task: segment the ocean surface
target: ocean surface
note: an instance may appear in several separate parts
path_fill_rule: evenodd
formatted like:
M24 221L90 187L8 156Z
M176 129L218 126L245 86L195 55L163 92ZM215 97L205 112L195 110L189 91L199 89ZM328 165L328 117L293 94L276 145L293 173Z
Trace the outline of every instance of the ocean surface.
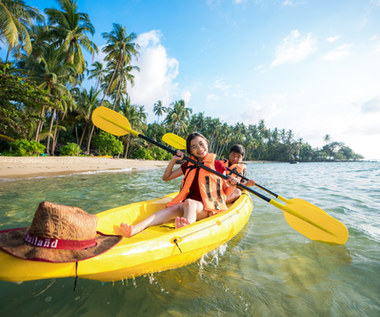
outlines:
M286 198L301 198L316 205L346 225L350 235L346 244L341 246L310 241L288 225L281 210L253 195L254 207L249 223L238 236L193 264L177 269L117 282L102 282L79 279L76 291L73 291L74 278L54 279L25 282L20 284L0 281L0 316L222 316L380 316L380 163L360 162L354 163L312 163L290 164L280 163L248 164L248 175L260 184ZM37 178L8 181L0 181L0 230L29 225L39 203L44 200L77 206L91 213L97 213L115 207L142 200L151 199L178 190L180 180L164 183L161 179L164 168L134 172L84 174L61 177Z

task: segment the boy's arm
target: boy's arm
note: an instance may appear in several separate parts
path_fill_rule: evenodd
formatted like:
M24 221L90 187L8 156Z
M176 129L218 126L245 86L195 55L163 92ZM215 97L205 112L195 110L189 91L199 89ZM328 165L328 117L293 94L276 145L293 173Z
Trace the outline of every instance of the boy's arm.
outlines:
M249 186L255 186L256 182L255 181L250 179L246 180L242 179L242 181L241 181L244 185ZM243 172L244 173L242 173L244 177L247 177L247 168L244 164Z

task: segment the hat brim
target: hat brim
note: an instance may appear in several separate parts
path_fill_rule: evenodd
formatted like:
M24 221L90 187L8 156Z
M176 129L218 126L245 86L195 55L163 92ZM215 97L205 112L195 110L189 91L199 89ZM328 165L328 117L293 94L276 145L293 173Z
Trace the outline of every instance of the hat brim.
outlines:
M95 240L97 245L85 249L75 250L53 249L38 247L30 245L24 241L25 236L28 230L28 226L23 228L18 228L6 230L0 232L0 249L16 257L27 260L36 261L40 261L58 263L76 262L88 259L99 255L110 249L118 243L123 237L119 235L108 235L97 231Z

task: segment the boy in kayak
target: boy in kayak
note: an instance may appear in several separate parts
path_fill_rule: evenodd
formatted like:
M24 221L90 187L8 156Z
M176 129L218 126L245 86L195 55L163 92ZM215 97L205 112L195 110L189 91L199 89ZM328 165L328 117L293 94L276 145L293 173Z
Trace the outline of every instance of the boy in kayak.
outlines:
M120 224L121 231L124 236L130 237L140 232L148 227L165 223L175 218L175 227L178 228L185 226L227 209L226 202L227 196L232 194L236 188L237 182L237 178L232 176L227 180L205 170L190 162L186 162L178 168L173 170L174 166L176 162L182 160L184 156L183 152L177 151L169 163L162 178L165 181L169 181L184 175L180 192L164 209L158 211L135 225L129 225L125 223ZM222 162L215 159L216 155L208 152L208 141L202 134L195 132L189 135L186 141L187 151L191 158L220 173L223 174L226 170Z
M231 175L237 177L238 181L243 184L247 186L253 186L257 183L251 179L247 179L247 170L246 165L242 164L245 154L245 149L241 144L236 144L231 147L229 154L229 159L223 159L222 162L226 169L226 175L230 176ZM234 201L239 198L242 192L239 188L236 188L232 194L227 197L227 203L230 203ZM244 178L240 177L243 176Z

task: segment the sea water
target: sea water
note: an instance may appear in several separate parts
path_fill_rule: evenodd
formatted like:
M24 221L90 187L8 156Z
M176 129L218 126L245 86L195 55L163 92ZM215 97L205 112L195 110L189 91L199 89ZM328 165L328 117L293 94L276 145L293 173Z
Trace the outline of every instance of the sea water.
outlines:
M255 316L380 316L380 163L364 162L350 163L312 163L290 164L280 163L248 164L248 175L261 185L286 198L301 198L316 205L346 225L350 235L346 244L342 246L332 245L308 240L288 225L281 210L253 195L254 209L247 225L235 238L191 265L176 269L111 283L79 279L76 291L73 291L74 278L54 279L26 282L19 284L0 281L0 316L7 316ZM91 213L96 213L115 207L142 200L155 198L177 190L180 180L164 183L161 179L164 170L160 168L146 171L75 175L62 177L36 178L0 182L0 230L29 225L39 203L44 200L77 206Z

